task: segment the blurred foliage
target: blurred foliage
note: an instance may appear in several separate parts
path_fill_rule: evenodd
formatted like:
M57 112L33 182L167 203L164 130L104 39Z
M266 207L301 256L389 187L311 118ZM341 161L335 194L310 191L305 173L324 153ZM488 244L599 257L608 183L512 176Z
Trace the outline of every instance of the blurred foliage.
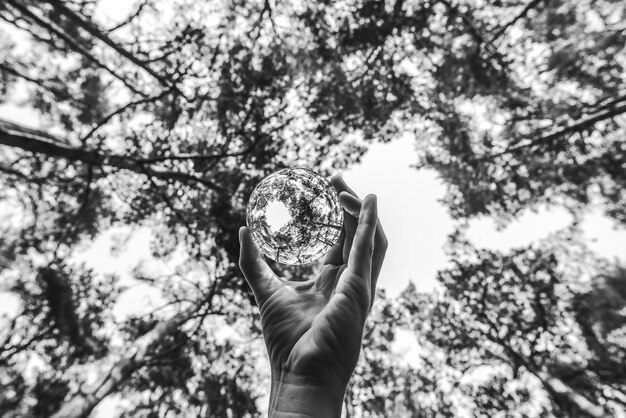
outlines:
M56 1L8 0L0 4L0 102L34 115L36 129L0 120L0 279L3 291L19 301L0 329L0 416L49 416L64 407L68 416L86 416L104 400L112 399L123 416L260 416L268 381L253 298L237 269L238 233L251 190L262 177L282 167L301 166L328 175L358 162L371 143L389 141L406 132L415 134L418 166L436 169L448 188L445 201L459 222L482 213L507 220L545 203L564 205L575 213L596 202L618 223L626 224L625 68L626 4L612 0L443 1L350 1L346 2L139 0L116 22L102 13L101 2L90 0ZM625 413L625 270L595 261L578 270L570 267L587 262L568 251L573 242L512 250L507 254L473 248L459 235L453 236L452 267L439 273L442 291L422 294L412 285L396 300L380 294L367 327L361 359L344 401L348 416L601 416ZM150 230L152 260L124 278L106 277L75 262L77 253L94 239L121 229L130 235L113 237L113 252L126 253L131 234ZM147 306L138 317L121 314L123 295L142 285L156 291L163 306ZM418 341L415 358L399 360L395 345L402 331ZM314 275L317 265L290 267L271 265L288 280Z

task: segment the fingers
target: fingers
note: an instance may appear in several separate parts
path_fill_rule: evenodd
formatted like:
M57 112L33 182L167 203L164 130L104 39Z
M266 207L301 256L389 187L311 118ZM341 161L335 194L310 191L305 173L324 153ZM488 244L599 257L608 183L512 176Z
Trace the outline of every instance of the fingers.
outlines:
M338 242L334 245L325 258L325 264L341 265L347 263L349 253L353 240L357 225L357 221L361 205L360 199L357 198L343 191L339 196L339 200L344 209L344 218L341 233Z
M343 225L337 242L329 251L325 257L324 264L340 265L343 264L343 255L342 257L343 251L345 238L346 234L345 227ZM344 210L344 220L346 215Z
M343 255L343 251L346 234L345 225L346 214L345 210L343 212L344 224L342 227L339 238L337 242L331 249L325 258L324 264L340 265L344 264ZM339 191L336 192L339 193Z
M355 192L348 186L341 176L337 175L336 175L331 178L331 183L335 188L339 194L342 192L346 192L356 197L357 196Z
M375 235L371 274L371 295L375 294L378 279L382 266L388 245L388 242L380 221L378 219ZM335 176L331 179L331 183L339 193L339 198L344 208L352 216L347 216L348 219L352 217L355 225L358 218L362 203L355 193L345 182L340 176ZM346 236L344 244L344 264L348 259L348 255L350 251L354 235L347 227L346 232ZM370 306L375 298L371 297ZM355 226L353 231L357 230Z
M253 240L247 227L241 227L239 231L240 247L240 251L239 266L254 294L259 308L267 297L273 293L279 286L280 282L268 265Z
M360 209L360 201L357 197L357 205L351 200L342 199L342 194L352 197L352 195L356 196L340 176L332 176L331 183L335 189L339 196L339 200L344 209L344 221L340 237L337 243L329 252L325 259L325 264L341 265L347 263L349 253L356 228L358 213Z
M377 219L376 197L373 195L368 195L365 199L362 205L353 241L348 258L347 269L341 274L336 287L336 293L345 295L349 301L357 302L358 310L366 315L371 305L373 298L371 283L372 258L374 249L374 239L376 231Z
M372 270L372 260L374 248L374 240L378 219L376 197L373 195L368 195L363 202L360 213L357 227L348 260L348 269L370 283Z
M377 282L382 266L388 245L387 239L381 225L380 220L377 221L376 232L374 240L374 251L372 263L372 292L375 292ZM340 195L340 200L345 209L354 217L353 221L355 224L362 206L361 200L354 196L350 195L346 192L342 192ZM347 252L351 248L352 240L354 233L351 234L347 228L347 234L345 244Z
M339 197L344 209L350 213L357 219L361 206L361 201L354 192L345 182L340 176L335 176L331 179L331 183L339 193ZM378 221L375 239L373 262L372 269L372 292L374 293L380 272L388 245L389 244L379 219ZM344 247L347 247L346 258L350 248L351 238L348 230ZM344 261L346 263L347 257Z
M359 198L344 191L339 195L339 199L345 211L355 219L355 222L359 217L359 215L362 203Z
M346 236L343 245L342 253L343 263L347 263L350 251L356 231L359 214L361 207L361 200L346 192L341 192L339 199L344 209L344 227L346 231Z

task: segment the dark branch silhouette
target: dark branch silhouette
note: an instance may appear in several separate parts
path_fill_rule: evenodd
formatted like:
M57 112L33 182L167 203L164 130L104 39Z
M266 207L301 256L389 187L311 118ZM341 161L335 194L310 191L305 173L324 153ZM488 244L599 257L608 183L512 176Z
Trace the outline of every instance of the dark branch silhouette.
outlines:
M515 152L519 150L539 145L559 138L567 134L579 132L592 127L596 123L600 121L612 118L621 114L626 113L626 104L625 104L591 117L587 118L549 134L532 139L515 146L506 149L500 152L479 157L479 161L490 159ZM617 99L614 103L618 103Z
M126 351L124 356L115 363L102 377L95 386L87 390L80 391L66 402L60 408L51 418L58 418L65 417L81 418L89 416L90 412L108 395L116 390L118 386L128 379L135 371L144 365L151 355L150 351L168 335L196 316L197 312L207 303L204 299L170 318L159 323L152 330L138 338Z
M62 40L66 45L109 73L114 77L119 80L134 93L140 95L145 96L145 94L139 91L126 79L111 68L95 57L87 50L66 34L59 29L51 22L47 21L33 13L25 6L13 0L7 0L9 4L23 14L33 20L36 24L52 33Z
M498 39L512 26L521 19L525 17L528 13L531 10L539 4L542 0L533 0L528 3L520 13L507 23L502 26L492 37L489 42L492 43Z
M162 179L178 181L185 183L191 182L198 183L215 190L222 190L222 188L209 179L178 171L169 170L165 168L144 163L126 155L108 154L84 148L77 148L61 144L54 136L27 128L22 129L19 125L0 120L0 145L17 148L34 153L63 158L72 161L78 161L96 166L108 166L128 170Z
M103 118L86 134L81 138L81 143L85 144L87 140L93 136L97 130L98 130L116 116L120 115L140 105L149 103L154 102L160 99L164 96L166 92L164 92L156 96L148 97L143 99L132 101L110 113Z
M144 0L137 6L136 10L132 13L125 19L121 22L111 28L106 30L107 33L111 33L129 24L136 18L140 15L144 8L149 4L149 0Z
M0 62L0 71L2 71L13 76L23 79L35 85L41 89L48 92L53 95L57 98L57 100L61 97L62 99L66 99L70 101L75 105L79 106L82 104L72 96L65 91L64 92L60 86L53 86L49 84L48 80L34 78L5 64Z
M175 90L180 95L185 97L173 81L166 78L159 74L143 62L130 52L114 41L106 34L96 27L94 23L88 21L61 2L55 1L48 1L55 9L59 11L96 38L100 40L141 69L148 73L164 87Z

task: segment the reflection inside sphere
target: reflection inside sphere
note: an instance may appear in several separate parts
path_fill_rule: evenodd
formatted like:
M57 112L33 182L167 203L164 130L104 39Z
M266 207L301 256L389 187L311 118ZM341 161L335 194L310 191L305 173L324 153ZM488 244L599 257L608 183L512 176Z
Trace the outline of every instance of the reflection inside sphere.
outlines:
M308 263L326 254L338 240L343 223L343 211L338 200L337 193L326 179L306 169L283 169L268 176L259 183L252 193L247 208L247 225L256 244L265 255L281 263L294 265Z

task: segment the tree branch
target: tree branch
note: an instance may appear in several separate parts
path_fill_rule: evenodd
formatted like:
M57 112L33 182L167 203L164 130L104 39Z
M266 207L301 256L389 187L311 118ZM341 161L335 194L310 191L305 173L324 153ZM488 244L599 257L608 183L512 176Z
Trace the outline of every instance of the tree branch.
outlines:
M596 418L607 417L603 408L593 403L579 393L575 391L561 380L546 372L540 371L531 371L543 384L551 395L566 399L587 415Z
M623 104L612 109L589 118L585 119L554 132L534 139L530 139L522 143L504 150L500 152L483 156L478 158L479 161L490 159L514 152L526 148L536 146L560 137L566 134L577 132L592 127L595 123L626 113L626 104Z
M64 403L61 407L51 418L86 418L95 407L146 362L149 358L149 352L168 335L192 318L207 302L211 304L211 300L203 299L189 308L158 324L150 331L140 337L124 351L125 355L116 362L94 387L84 392L80 392L68 401Z
M593 110L593 112L597 112L613 107L618 104L622 102L626 101L626 94L623 94L609 101L610 97L606 97L597 101L596 103L590 106Z
M202 252L202 241L198 236L197 231L193 229L185 217L176 208L167 195L163 192L162 188L158 186L152 177L148 175L149 182L158 192L168 208L171 210L174 215L183 225L189 234L194 240L198 248L198 252L202 264L209 274L210 272L210 268L205 262ZM199 292L200 294L204 294L204 290L196 283L190 282Z
M61 96L60 100L67 99L72 102L76 105L81 105L75 98L58 88L53 86L47 85L46 80L36 79L29 76L19 71L4 64L5 63L0 63L0 70L19 78L23 79L54 95L58 101Z
M30 177L24 173L18 170L0 165L0 172L4 173L11 176L20 178L33 183L44 183L47 179L39 177Z
M58 157L73 161L78 161L96 166L108 166L127 170L157 178L178 181L185 183L190 182L200 183L210 189L223 191L223 188L212 181L192 174L167 169L138 161L130 156L101 153L97 151L84 148L77 148L62 144L54 137L45 133L26 128L23 129L18 125L0 120L0 145L17 148L34 153L46 155L50 157Z
M503 348L510 356L518 361L527 370L538 378L548 393L554 397L566 400L571 404L575 406L588 415L595 418L600 418L605 416L603 408L591 402L585 397L571 388L561 380L547 372L539 369L538 366L533 365L523 356L510 347L507 342L493 336L488 333L484 335L491 341ZM492 352L488 348L487 351Z
M32 12L25 6L18 3L13 0L7 0L9 4L23 14L27 16L31 19L38 25L54 34L61 39L71 48L82 55L89 60L93 62L98 66L106 71L119 80L134 93L145 97L146 95L138 90L128 82L125 78L118 74L112 69L95 57L88 51L63 32L54 26L53 22L48 22L43 19Z
M488 45L483 36L479 33L474 24L473 20L465 13L461 13L458 9L458 5L453 5L451 1L447 0L439 0L439 3L442 3L449 11L454 13L458 15L466 26L472 36L474 37L478 44L483 44Z
M518 21L526 16L528 12L539 4L543 0L531 0L518 15L511 20L507 23L502 26L494 35L489 42L492 43L502 36L506 31Z
M25 341L23 341L18 344L12 345L8 347L4 346L0 348L0 364L4 364L14 355L27 349L31 347L32 344L42 339L52 332L52 327L46 327L43 331L39 330L29 338Z
M489 54L487 58L493 58L498 62L501 67L505 68L506 64L497 50L496 46L490 40L486 40L476 27L472 18L468 13L464 13L460 11L458 5L453 5L451 1L447 0L439 0L439 3L441 3L452 13L459 16L467 28L469 33L475 40L477 44L477 51L479 51L482 45Z
M137 158L136 161L142 163L151 163L167 161L178 161L182 160L205 161L214 160L224 158L240 156L250 153L255 148L258 141L256 141L244 150L230 153L224 153L205 155L207 154L180 154L168 156Z
M118 53L149 74L159 82L164 87L175 90L180 95L186 98L173 81L161 76L130 52L114 41L97 27L94 23L88 21L61 2L48 0L46 1L54 8L65 15L89 33L106 44Z
M149 1L147 0L143 0L139 5L136 10L136 11L131 14L124 20L118 24L111 28L106 30L107 34L115 31L129 24L134 19L139 16L139 15L143 10L149 3Z
M134 107L143 104L149 103L158 100L164 96L167 92L164 92L156 96L148 97L143 99L132 101L112 112L99 121L90 131L81 138L81 143L85 144L88 139L99 129L107 123L114 117L121 114Z

